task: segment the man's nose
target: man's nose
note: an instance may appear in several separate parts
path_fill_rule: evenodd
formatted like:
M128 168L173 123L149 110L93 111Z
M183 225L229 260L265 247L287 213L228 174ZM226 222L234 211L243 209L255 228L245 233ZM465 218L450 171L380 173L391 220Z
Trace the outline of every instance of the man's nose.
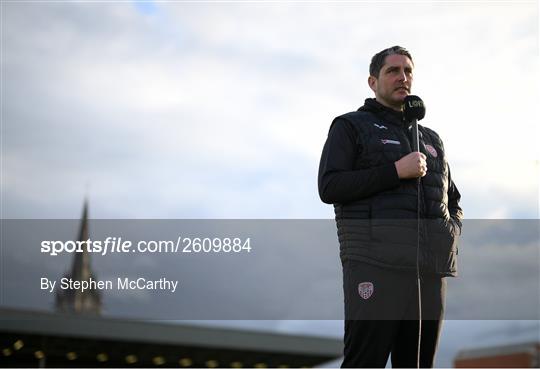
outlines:
M408 80L407 75L405 71L406 70L401 70L399 76L399 80L405 82Z

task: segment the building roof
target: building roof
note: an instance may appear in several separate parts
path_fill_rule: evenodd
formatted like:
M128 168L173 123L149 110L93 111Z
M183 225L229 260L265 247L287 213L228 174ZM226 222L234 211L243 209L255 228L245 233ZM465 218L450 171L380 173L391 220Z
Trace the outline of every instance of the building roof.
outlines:
M244 366L255 366L259 363L269 367L276 367L282 365L290 367L319 365L341 356L342 344L341 339L222 328L206 327L172 321L141 321L91 315L57 313L0 308L0 340L12 346L24 344L24 349L16 351L8 348L9 357L5 358L10 365L20 364L34 365L34 357L47 356L47 365L60 366L100 366L99 357L105 355L110 358L106 365L124 366L128 358L138 357L138 365L151 367L153 361L172 363L183 363L184 358L188 358L192 364L180 366L211 367L218 362L222 368L242 361ZM77 362L68 362L73 359L77 357Z
M540 342L526 342L522 343L496 346L481 348L467 349L459 351L457 356L455 360L464 360L480 358L514 354L523 353L530 353L536 355L540 352Z
M338 357L341 353L342 345L341 340L330 338L233 329L203 327L192 324L177 324L173 321L139 321L105 317L17 310L0 308L0 331L12 331L28 333L49 334L73 337L109 339L116 340L139 340L149 343L202 345L208 347L253 349L265 351L278 351L290 353L320 354Z

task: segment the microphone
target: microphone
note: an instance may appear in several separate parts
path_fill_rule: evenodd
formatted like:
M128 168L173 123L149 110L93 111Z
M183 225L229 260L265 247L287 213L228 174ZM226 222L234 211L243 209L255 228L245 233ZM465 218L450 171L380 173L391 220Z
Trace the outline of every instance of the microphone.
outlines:
M413 95L409 95L405 97L403 104L403 112L405 121L411 123L412 135L412 145L413 151L420 151L419 147L419 143L418 128L417 121L423 119L425 115L425 107L423 101L417 96Z

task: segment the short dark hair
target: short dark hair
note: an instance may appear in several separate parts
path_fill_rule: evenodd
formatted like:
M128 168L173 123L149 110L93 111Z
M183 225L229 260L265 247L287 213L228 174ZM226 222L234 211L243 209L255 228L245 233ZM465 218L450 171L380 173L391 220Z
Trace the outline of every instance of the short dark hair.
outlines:
M385 63L386 56L398 54L407 56L413 63L412 57L409 52L409 51L404 48L400 46L394 46L383 50L376 54L372 57L369 69L370 75L378 78L380 71Z

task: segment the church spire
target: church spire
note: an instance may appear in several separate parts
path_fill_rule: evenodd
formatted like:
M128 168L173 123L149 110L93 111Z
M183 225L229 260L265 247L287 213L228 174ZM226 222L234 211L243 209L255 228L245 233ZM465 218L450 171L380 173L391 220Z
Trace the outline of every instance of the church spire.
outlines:
M90 277L91 273L90 266L90 256L86 249L81 253L76 253L73 261L71 275L74 280L86 280ZM89 239L88 216L88 200L89 199L85 198L79 231L78 241L85 241Z
M56 309L62 312L81 313L100 314L101 310L101 295L98 290L90 289L83 291L72 289L57 290L56 299ZM74 281L88 281L92 279L97 281L92 272L90 262L90 255L85 247L82 252L75 253L72 265L71 271L65 274L63 278L70 278ZM88 204L88 199L85 198L78 236L78 241L85 241L89 239Z

